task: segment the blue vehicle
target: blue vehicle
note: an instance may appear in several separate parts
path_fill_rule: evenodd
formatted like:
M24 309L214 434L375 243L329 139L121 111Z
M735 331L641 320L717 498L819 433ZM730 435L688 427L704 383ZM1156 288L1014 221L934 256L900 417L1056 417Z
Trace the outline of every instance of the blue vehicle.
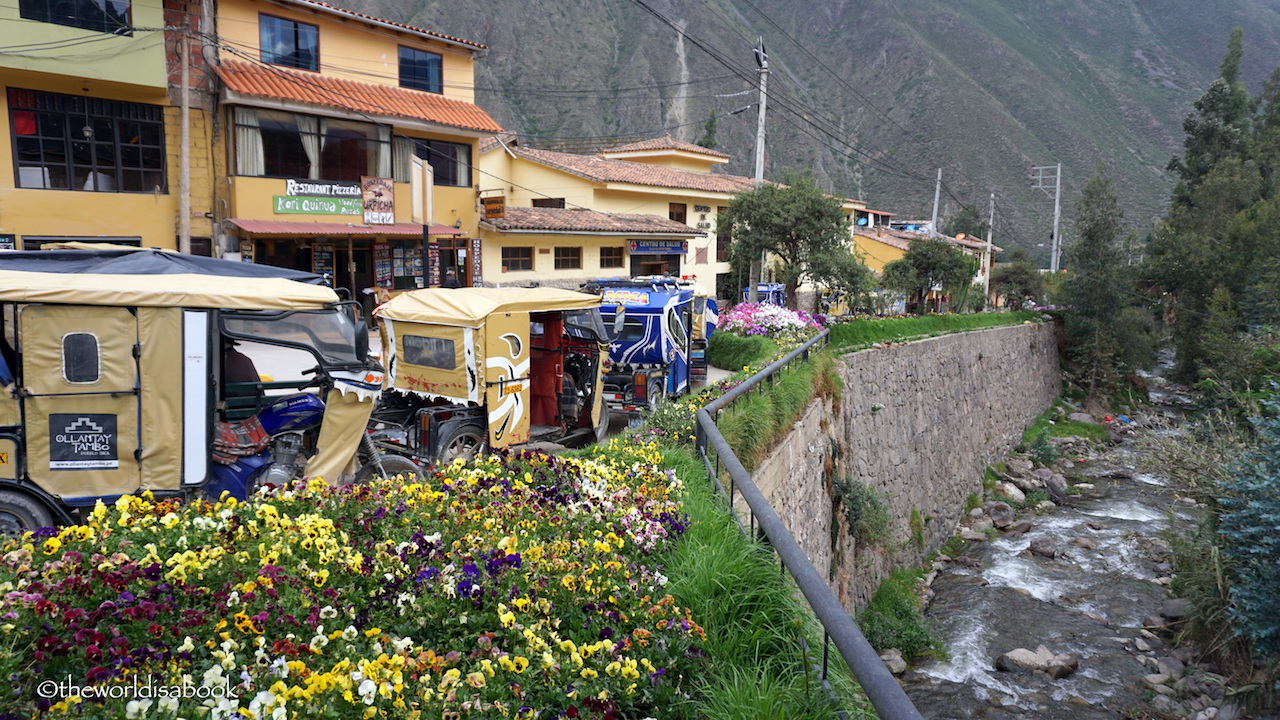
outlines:
M784 306L786 301L785 290L785 285L781 283L770 283L762 282L757 284L758 304L772 304L780 306ZM749 302L750 288L742 288L741 302Z
M601 312L610 335L609 362L603 381L605 397L611 409L634 417L651 408L660 398L677 396L689 392L692 382L706 377L706 344L714 330L717 316L715 301L696 289L693 284L669 277L642 277L599 280L587 284L583 290L602 295Z

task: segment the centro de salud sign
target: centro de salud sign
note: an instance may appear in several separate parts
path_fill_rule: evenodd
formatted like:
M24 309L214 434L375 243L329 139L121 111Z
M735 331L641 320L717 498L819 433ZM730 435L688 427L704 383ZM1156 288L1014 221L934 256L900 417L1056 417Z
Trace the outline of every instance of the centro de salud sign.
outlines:
M688 254L688 240L631 240L629 242L631 254Z

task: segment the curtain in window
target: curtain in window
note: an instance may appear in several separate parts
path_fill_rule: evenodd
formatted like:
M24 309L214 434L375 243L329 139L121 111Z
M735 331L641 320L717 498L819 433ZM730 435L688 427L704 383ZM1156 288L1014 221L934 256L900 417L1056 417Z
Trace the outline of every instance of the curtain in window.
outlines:
M393 179L397 182L411 182L411 167L415 144L413 139L405 137L398 136L393 139L394 167L395 175Z
M391 133L391 128L387 126L377 125L376 130L378 142L373 143L373 152L371 161L376 177L385 178L392 178Z
M301 142L309 163L307 179L320 179L320 158L322 131L321 125L322 121L317 117L305 115L295 115L294 118Z
M236 107L235 111L236 159L236 170L238 175L247 176L262 176L265 171L264 148L257 113L253 108Z

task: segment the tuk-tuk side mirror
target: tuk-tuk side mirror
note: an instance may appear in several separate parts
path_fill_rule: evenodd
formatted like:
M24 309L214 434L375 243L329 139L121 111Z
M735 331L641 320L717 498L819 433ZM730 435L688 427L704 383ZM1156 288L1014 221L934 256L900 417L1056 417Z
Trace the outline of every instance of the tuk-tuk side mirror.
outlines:
M613 334L615 337L621 334L625 320L625 309L620 304L616 312L613 325Z

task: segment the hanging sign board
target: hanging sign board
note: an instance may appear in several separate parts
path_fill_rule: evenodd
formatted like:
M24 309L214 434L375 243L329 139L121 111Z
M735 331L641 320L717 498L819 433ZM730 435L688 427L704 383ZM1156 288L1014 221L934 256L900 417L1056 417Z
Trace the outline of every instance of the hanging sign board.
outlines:
M392 178L361 177L361 194L365 224L394 224L394 182Z
M484 213L485 220L500 219L505 218L505 196L498 196L496 197L488 197L482 198Z

